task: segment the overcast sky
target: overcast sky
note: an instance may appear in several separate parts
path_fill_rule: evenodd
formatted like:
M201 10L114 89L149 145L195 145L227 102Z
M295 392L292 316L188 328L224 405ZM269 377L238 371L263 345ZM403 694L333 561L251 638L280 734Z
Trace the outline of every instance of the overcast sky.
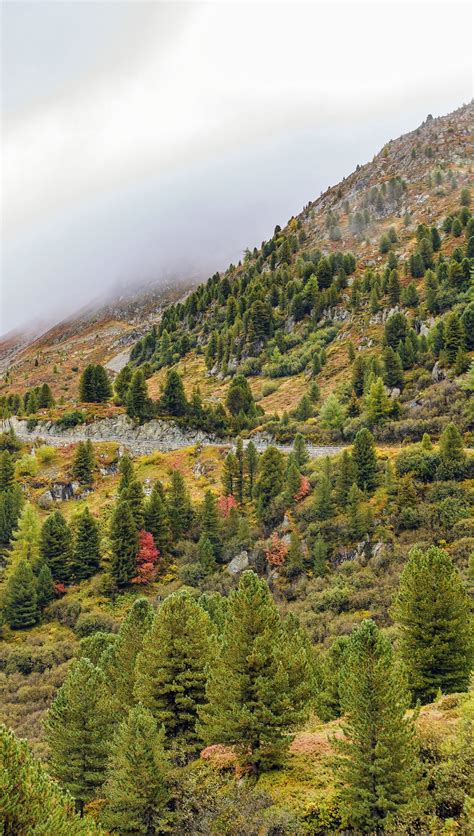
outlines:
M242 3L40 2L25 3L14 0L2 4L2 187L1 332L10 331L34 317L53 319L71 312L109 289L177 275L206 275L239 259L245 247L258 244L320 192L372 157L386 141L416 127L430 112L436 116L454 109L472 97L472 16L470 3L329 3Z

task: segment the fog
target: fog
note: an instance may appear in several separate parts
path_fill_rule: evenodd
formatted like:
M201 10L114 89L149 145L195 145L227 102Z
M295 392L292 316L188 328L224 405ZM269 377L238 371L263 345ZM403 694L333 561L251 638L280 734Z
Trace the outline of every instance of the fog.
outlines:
M203 277L240 258L245 247L258 244L310 200L369 159L389 140L419 125L429 112L436 116L452 110L472 97L472 14L470 4L384 3L182 3L108 2L7 2L2 5L2 126L1 329L3 334L35 318L56 320L105 293L177 277Z

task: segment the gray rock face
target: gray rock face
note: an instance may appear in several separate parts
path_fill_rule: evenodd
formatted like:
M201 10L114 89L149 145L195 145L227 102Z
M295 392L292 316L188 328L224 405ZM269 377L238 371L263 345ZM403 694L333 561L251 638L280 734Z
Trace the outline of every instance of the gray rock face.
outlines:
M440 368L438 360L434 366L431 373L432 379L435 383L439 382L445 379L446 376L444 371Z
M248 568L249 564L249 559L247 551L242 551L231 560L227 567L227 571L232 575L238 574Z

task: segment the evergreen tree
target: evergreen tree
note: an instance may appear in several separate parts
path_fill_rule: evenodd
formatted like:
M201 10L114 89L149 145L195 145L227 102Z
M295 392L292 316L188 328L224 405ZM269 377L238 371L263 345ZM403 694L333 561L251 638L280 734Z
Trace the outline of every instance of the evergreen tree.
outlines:
M384 372L383 373L383 381L390 389L396 387L401 390L403 388L404 382L403 366L400 357L396 351L388 345L384 350L383 355Z
M127 396L132 376L132 368L128 364L120 370L114 382L115 400L120 404L126 403Z
M214 558L219 559L221 550L221 538L218 512L216 499L212 491L208 490L205 495L201 509L200 522L201 535L211 543L213 551Z
M71 797L61 789L56 782L49 777L40 761L31 755L27 741L17 739L13 732L4 725L0 725L0 762L2 766L2 790L1 801L2 833L6 836L17 836L36 833L58 836L105 836L104 831L89 817L79 818L74 811L74 803Z
M324 429L340 432L343 426L345 418L345 412L343 407L334 393L331 393L323 403L320 410L320 417L321 423Z
M171 533L174 542L178 542L189 529L192 521L192 514L191 501L182 474L176 470L172 472L167 504Z
M88 403L95 402L96 399L94 373L94 364L88 364L81 375L79 386L79 398L81 402Z
M122 622L116 641L106 651L101 661L101 666L104 671L114 717L121 720L136 703L134 692L136 659L143 647L144 641L153 623L154 611L147 599L140 598L135 601Z
M80 441L77 446L72 467L72 474L74 478L78 480L80 484L89 487L92 485L93 479L93 473L94 461L92 445L91 441L89 440L85 443Z
M251 501L254 496L256 476L258 465L258 459L259 459L257 450L253 442L249 440L245 453L245 460L247 472L248 488L248 497Z
M224 491L227 496L234 496L237 488L237 478L238 464L236 456L230 451L225 458L222 476L222 482Z
M259 515L263 518L271 502L281 491L283 487L284 465L283 457L280 451L274 446L269 446L261 456L259 462L259 469L258 478L256 486L256 493L258 504Z
M163 411L172 416L179 417L186 414L188 407L183 384L180 376L176 370L170 369L167 374L165 385L160 401L160 405Z
M111 731L111 719L104 674L86 658L82 658L75 662L52 704L47 714L45 725L46 738L51 752L50 768L52 774L75 797L78 808L82 813L84 804L98 797L105 775L109 742Z
M391 413L392 409L392 405L385 388L384 383L381 377L377 377L370 387L369 391L365 398L365 409L367 417L367 422L371 425L383 423Z
M456 313L451 313L446 318L444 324L444 350L448 363L451 364L455 362L459 349L464 350L465 346L464 331L461 320Z
M167 511L163 496L161 483L156 482L153 487L152 491L148 500L145 505L144 514L144 528L153 535L155 544L162 556L168 552L170 543L170 525Z
M352 452L352 456L356 469L356 480L358 485L361 489L370 493L376 488L376 475L377 463L374 439L370 431L366 428L362 428L356 435Z
M341 716L342 712L340 688L340 676L349 639L349 636L339 636L332 643L324 657L322 665L322 686L319 692L316 696L316 708L318 716L323 722L327 722Z
M0 491L0 545L8 547L13 532L17 526L23 504L23 493L19 484L15 483L14 485L6 490Z
M389 302L393 305L397 305L400 300L400 294L401 288L397 270L393 269L390 273L388 284L388 294Z
M208 742L232 745L244 765L249 765L256 771L264 765L274 762L289 743L292 729L304 718L312 685L312 670L306 647L289 635L282 626L277 609L266 583L253 572L247 570L241 576L238 590L231 591L219 658L209 671L209 679L206 691L207 705L200 711L203 734Z
M129 505L137 531L141 530L144 525L144 494L142 485L137 479L133 478L124 489L120 495L121 500L125 500Z
M244 452L242 438L239 435L236 445L236 452L235 454L237 466L236 471L235 488L236 492L235 496L239 504L242 504L244 499Z
M466 455L461 434L455 425L451 422L446 427L441 435L439 444L440 462L437 473L438 478L443 479L458 479L464 477L466 470Z
M215 549L209 538L203 534L201 534L198 544L198 549L199 563L206 574L216 571L217 567L215 553Z
M297 466L300 468L304 466L309 460L309 455L307 450L305 441L304 437L301 433L297 433L294 440L293 447L293 452Z
M55 593L54 581L49 566L45 563L43 563L40 568L37 579L36 586L37 604L40 610L42 610L54 599Z
M360 539L367 531L367 519L362 505L363 497L362 491L355 482L349 490L347 498L347 513L349 530L353 538Z
M18 525L12 536L12 543L9 560L11 566L15 565L21 560L25 560L30 563L34 571L39 562L40 556L41 524L38 512L32 503L28 502L24 506L18 521Z
M38 397L38 409L48 409L54 406L54 399L50 387L47 383L43 383L39 390Z
M252 392L245 376L241 374L237 374L232 379L228 391L226 401L226 405L232 416L237 417L242 412L244 416L253 417L255 413L255 404Z
M112 389L106 369L101 364L96 364L93 371L93 384L95 399L95 401L100 403L108 401L112 395Z
M33 626L39 619L39 614L35 581L31 566L26 560L20 560L8 579L4 595L4 613L5 619L12 629L24 629Z
M128 502L124 500L119 500L115 508L112 519L110 535L112 546L111 573L118 587L127 585L136 574L136 558L139 544L137 530L131 509Z
M100 567L100 536L98 524L87 507L86 507L77 520L73 545L71 565L71 573L74 580L79 581L88 578L97 572Z
M123 492L127 489L129 485L134 479L134 467L131 458L126 454L125 454L120 458L119 469L121 476L118 488L119 496L122 496Z
M199 708L204 704L207 668L213 660L214 648L209 617L184 589L164 599L144 643L142 651L137 658L135 696L153 715L159 725L163 724L168 744L180 751L192 753L198 750L201 744L201 738L196 726Z
M40 549L42 560L47 563L55 580L61 582L68 582L71 577L72 537L70 529L63 515L60 511L55 511L47 517L42 527Z
M342 707L345 717L343 725L345 739L333 741L338 755L335 765L336 773L341 784L340 801L344 819L351 828L360 833L382 833L394 816L403 812L419 793L419 768L413 719L406 715L408 701L403 682L397 672L390 643L371 620L365 620L352 634L344 653L344 660L339 683Z
M348 451L344 450L340 457L338 473L336 480L336 500L339 506L344 507L347 501L349 490L355 479L355 466L352 457Z
M14 468L12 454L7 450L0 451L0 492L6 491L13 487L14 480Z
M445 693L467 690L473 656L473 646L468 597L458 571L445 551L433 546L424 552L419 548L413 549L401 577L394 613L401 630L401 653L407 672L408 682L414 701L419 700L423 703L433 701L439 689Z
M334 504L332 499L331 484L329 479L325 476L319 482L315 498L315 512L318 520L326 520L333 516L335 511Z
M328 548L327 544L319 533L313 545L313 570L315 577L323 577L327 572L327 566Z
M110 829L121 834L130 833L151 835L169 831L171 794L169 786L169 777L170 767L165 756L163 728L159 729L152 714L143 706L139 705L132 708L120 725L112 745L108 763L107 778L103 790L105 799L104 822Z
M128 390L126 403L127 413L130 417L141 420L150 416L151 408L147 385L142 369L137 369L134 373Z

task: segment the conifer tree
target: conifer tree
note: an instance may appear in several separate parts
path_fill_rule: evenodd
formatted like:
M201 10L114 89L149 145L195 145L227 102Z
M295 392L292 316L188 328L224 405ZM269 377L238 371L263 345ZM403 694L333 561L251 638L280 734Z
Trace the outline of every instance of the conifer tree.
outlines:
M9 562L11 566L15 565L20 560L25 560L29 562L34 572L40 558L41 524L38 512L32 503L28 502L24 506L18 521L18 525L12 536L12 545L9 558Z
M101 662L101 666L104 672L114 715L119 721L125 716L128 710L136 704L134 693L136 659L142 649L146 637L153 623L154 611L148 600L144 598L140 598L135 601L122 622L116 641L106 651Z
M137 531L141 530L144 526L144 494L142 485L137 479L133 478L123 490L120 495L121 500L125 500L129 505Z
M307 450L305 441L304 437L301 433L297 433L294 440L293 447L293 452L297 466L301 468L306 464L309 459L309 455Z
M162 603L144 643L142 651L137 658L136 671L135 696L153 715L159 725L163 724L168 745L183 753L192 753L198 750L202 739L196 727L199 708L204 704L207 669L213 660L214 647L209 617L187 591L183 590L171 595Z
M72 537L70 529L64 517L60 511L55 511L47 517L42 527L40 548L42 560L47 563L55 581L68 582L71 576L72 542Z
M417 547L410 552L409 560L402 574L394 611L401 633L401 653L407 672L409 685L414 701L419 700L423 703L433 700L438 690L447 693L467 690L473 655L473 647L468 598L458 571L447 553L433 545L424 552Z
M361 489L370 493L376 488L376 474L377 464L374 439L370 431L366 428L362 428L356 435L352 452L352 456L356 469L356 478L357 484Z
M212 492L208 490L205 495L201 509L200 520L201 535L211 543L214 557L218 560L221 550L221 540L219 518L216 498Z
M81 402L88 403L95 402L95 392L94 369L94 364L88 364L81 375L79 386L79 398Z
M465 347L465 337L462 323L458 315L453 312L446 317L444 324L444 351L449 364L454 364L459 349L463 350Z
M112 517L110 534L112 545L111 573L118 587L127 585L136 574L136 557L138 550L138 534L134 519L128 502L124 500L119 500L116 506Z
M247 473L247 481L248 479L247 488L248 497L251 501L254 496L256 476L258 465L258 452L253 442L249 440L245 453L245 458Z
M38 397L38 407L41 409L48 409L54 406L54 399L50 387L47 383L43 383L39 390Z
M437 473L438 478L443 479L458 479L464 476L466 469L466 455L461 434L455 425L451 421L442 432L440 439L439 447L440 457L440 463Z
M397 305L400 300L400 292L401 288L397 270L393 269L390 273L388 284L388 292L389 302L393 305Z
M86 658L81 658L74 663L47 714L45 725L46 738L51 752L50 768L52 774L71 794L76 800L77 808L82 812L84 804L98 797L105 775L112 720L107 700L107 693L104 674Z
M384 383L381 377L377 377L370 387L369 391L365 398L365 409L367 417L367 422L371 425L382 423L390 414L392 409L392 405L385 388Z
M236 452L235 454L237 466L236 470L235 487L236 492L235 497L238 503L242 505L244 498L244 452L242 439L239 435L236 445Z
M120 458L119 469L121 476L118 488L119 496L122 496L123 492L127 489L129 485L135 478L134 470L134 466L132 461L128 454L125 454Z
M13 532L17 526L23 503L23 493L19 484L15 482L11 487L0 492L0 545L8 547Z
M40 567L36 583L37 604L39 609L42 610L54 599L55 593L54 581L49 567L45 562Z
M304 566L304 561L299 539L298 535L294 532L292 532L290 538L290 542L283 569L285 576L290 579L296 578L303 572Z
M404 383L403 366L400 357L396 351L388 345L384 350L383 355L383 365L384 363L383 379L384 383L390 388L398 387L401 391Z
M170 415L177 417L185 415L188 407L183 384L181 377L175 369L170 369L167 374L165 385L160 401L160 405L164 412Z
M269 446L261 456L259 460L259 470L256 488L256 493L258 504L259 515L263 518L267 509L271 502L281 491L283 487L284 467L284 461L281 453L275 446Z
M192 512L191 501L182 475L179 471L174 470L171 475L171 482L168 493L167 504L172 539L175 543L180 540L185 532L189 531L192 520Z
M0 724L0 762L2 766L2 794L1 799L2 833L6 836L19 836L19 834L54 834L54 836L106 836L102 828L89 817L81 818L75 814L73 799L59 787L57 783L49 777L40 761L31 755L27 741L17 739L13 732Z
M333 741L338 755L335 765L336 773L341 785L339 798L344 819L348 826L361 833L381 833L396 814L402 813L414 799L419 791L419 763L417 754L413 719L407 716L408 698L403 682L395 667L390 643L371 620L366 620L352 633L345 652L339 687L345 720L343 724L345 739Z
M333 641L322 662L322 686L320 691L316 696L316 709L318 715L323 722L327 722L341 716L342 712L340 688L340 676L345 654L349 640L349 636L339 636Z
M97 572L100 567L100 534L98 524L87 507L86 507L77 520L73 545L71 565L71 573L74 580L79 581L88 578Z
M237 479L238 463L235 454L229 452L225 458L222 476L222 482L224 491L227 496L234 496L237 488Z
M113 741L108 763L107 778L103 790L105 805L103 816L104 823L112 830L119 833L154 834L168 832L171 818L169 806L171 799L169 774L170 770L164 749L164 729L159 729L151 712L139 705L132 708L120 725Z
M313 545L313 572L316 577L323 577L327 572L327 567L328 545L319 533Z
M207 536L201 534L198 544L198 550L199 562L206 574L216 571L217 566L214 546Z
M132 370L129 363L120 370L114 382L115 400L120 404L125 404L132 375Z
M95 401L100 403L108 401L112 395L112 387L106 370L101 364L96 364L93 371L93 384Z
M5 619L12 629L26 629L36 624L39 619L39 614L35 581L31 566L26 560L20 560L8 579L4 595L4 613Z
M0 451L0 492L7 491L13 486L14 478L14 468L12 454L7 450Z
M277 609L266 583L252 571L242 573L238 589L230 593L219 658L209 671L209 679L206 691L207 703L200 713L203 735L209 743L221 743L233 746L242 764L251 766L256 772L262 767L275 761L289 743L292 729L304 718L312 684L312 670L306 647L293 642L281 623Z
M341 455L336 482L336 500L339 506L344 507L347 500L349 490L355 479L355 466L351 454L346 450L344 450Z
M148 390L146 381L142 369L137 369L134 373L129 386L126 403L127 413L130 417L141 420L150 416L150 400L148 396Z
M89 438L87 442L79 442L76 449L72 469L72 474L74 478L78 480L81 485L88 487L92 486L93 478L93 473L94 461L92 444Z
M331 484L329 479L325 476L323 476L319 483L316 491L314 509L318 520L324 520L328 519L334 515L334 504L332 498Z
M355 482L349 490L347 498L347 513L350 533L353 537L358 538L362 537L367 532L367 520L362 506L363 496L362 492Z
M144 528L153 535L155 544L161 555L166 554L169 549L170 541L170 527L168 515L165 503L163 497L163 491L161 483L156 482L153 487L152 491L148 500L145 505L144 514Z

